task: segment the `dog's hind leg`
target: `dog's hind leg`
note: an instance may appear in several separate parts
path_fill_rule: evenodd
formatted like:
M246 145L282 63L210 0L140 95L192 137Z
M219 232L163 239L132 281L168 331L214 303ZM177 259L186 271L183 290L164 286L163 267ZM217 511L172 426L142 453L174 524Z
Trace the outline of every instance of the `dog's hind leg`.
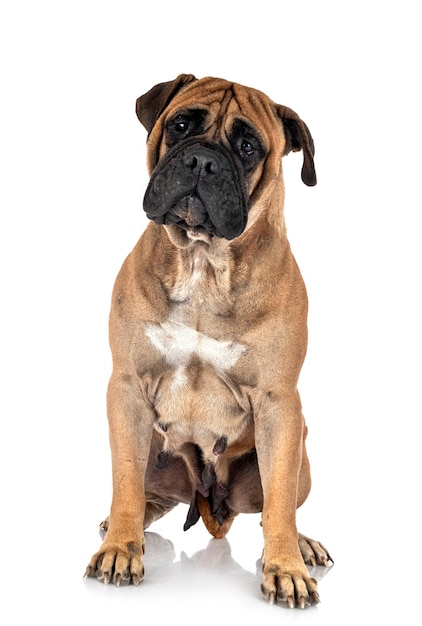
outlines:
M144 521L144 529L146 529L154 522L162 517L176 506L180 502L152 494L146 493L146 505Z
M155 521L162 517L176 506L180 502L152 494L146 493L146 504L143 528L146 529ZM99 527L101 533L106 533L109 525L109 517L107 516L101 523Z
M298 537L299 547L305 564L315 567L317 565L322 565L329 568L329 562L334 563L334 562L327 549L319 542L311 539L299 533Z

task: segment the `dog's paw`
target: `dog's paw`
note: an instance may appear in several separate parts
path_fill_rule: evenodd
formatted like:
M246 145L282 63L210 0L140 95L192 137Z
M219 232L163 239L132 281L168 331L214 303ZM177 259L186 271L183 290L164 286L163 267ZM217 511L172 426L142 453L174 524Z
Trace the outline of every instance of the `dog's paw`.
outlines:
M318 604L320 601L317 589L317 583L315 579L305 574L300 570L294 571L288 571L275 566L264 567L263 574L263 581L261 585L262 596L272 605L275 601L282 606L290 608L305 608L312 605Z
M320 565L327 567L334 563L334 562L327 549L322 544L299 533L299 547L305 564L309 565L313 567Z
M95 577L106 584L112 582L117 586L130 584L139 585L142 581L144 577L144 568L142 562L143 547L134 542L129 542L124 551L119 547L111 545L103 545L101 549L92 558L85 572L84 577Z

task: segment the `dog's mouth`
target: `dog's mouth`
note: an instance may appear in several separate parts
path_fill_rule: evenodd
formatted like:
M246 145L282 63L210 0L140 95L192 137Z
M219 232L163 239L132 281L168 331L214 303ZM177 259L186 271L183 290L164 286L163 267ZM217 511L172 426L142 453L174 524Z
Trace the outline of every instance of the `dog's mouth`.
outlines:
M202 201L198 195L194 192L186 195L178 200L170 209L164 217L164 224L176 226L186 231L197 233L205 233L219 237L224 237L218 231L212 222Z

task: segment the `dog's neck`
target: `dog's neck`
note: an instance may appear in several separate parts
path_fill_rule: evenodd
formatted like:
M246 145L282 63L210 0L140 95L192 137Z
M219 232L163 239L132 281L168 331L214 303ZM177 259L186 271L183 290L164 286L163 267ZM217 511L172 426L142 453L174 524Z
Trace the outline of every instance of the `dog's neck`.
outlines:
M250 286L257 283L262 286L263 294L271 291L272 277L274 271L279 271L283 253L288 245L287 239L275 234L264 218L262 224L257 222L240 237L230 241L204 234L189 234L175 227L159 226L153 223L149 225L155 232L156 243L160 243L151 257L154 261L153 273L162 283L168 303L172 306L182 307L187 315L189 308L204 315L206 311L211 314L221 316L230 316L236 306L247 305ZM254 300L258 306L259 295L255 289Z
M210 308L221 314L227 313L232 304L231 287L232 289L233 256L231 251L230 242L202 233L187 232L174 227L166 227L167 234L175 248L174 252L177 259L176 271L167 287L170 301L177 303L190 303L196 307L205 307Z

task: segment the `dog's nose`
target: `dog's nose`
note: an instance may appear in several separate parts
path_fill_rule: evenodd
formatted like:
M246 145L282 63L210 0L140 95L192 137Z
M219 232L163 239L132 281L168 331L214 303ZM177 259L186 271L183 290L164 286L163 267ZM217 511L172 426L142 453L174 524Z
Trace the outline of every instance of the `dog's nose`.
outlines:
M193 172L203 176L207 176L217 174L220 169L220 165L215 153L212 149L202 146L193 146L186 151L183 160L185 166Z

